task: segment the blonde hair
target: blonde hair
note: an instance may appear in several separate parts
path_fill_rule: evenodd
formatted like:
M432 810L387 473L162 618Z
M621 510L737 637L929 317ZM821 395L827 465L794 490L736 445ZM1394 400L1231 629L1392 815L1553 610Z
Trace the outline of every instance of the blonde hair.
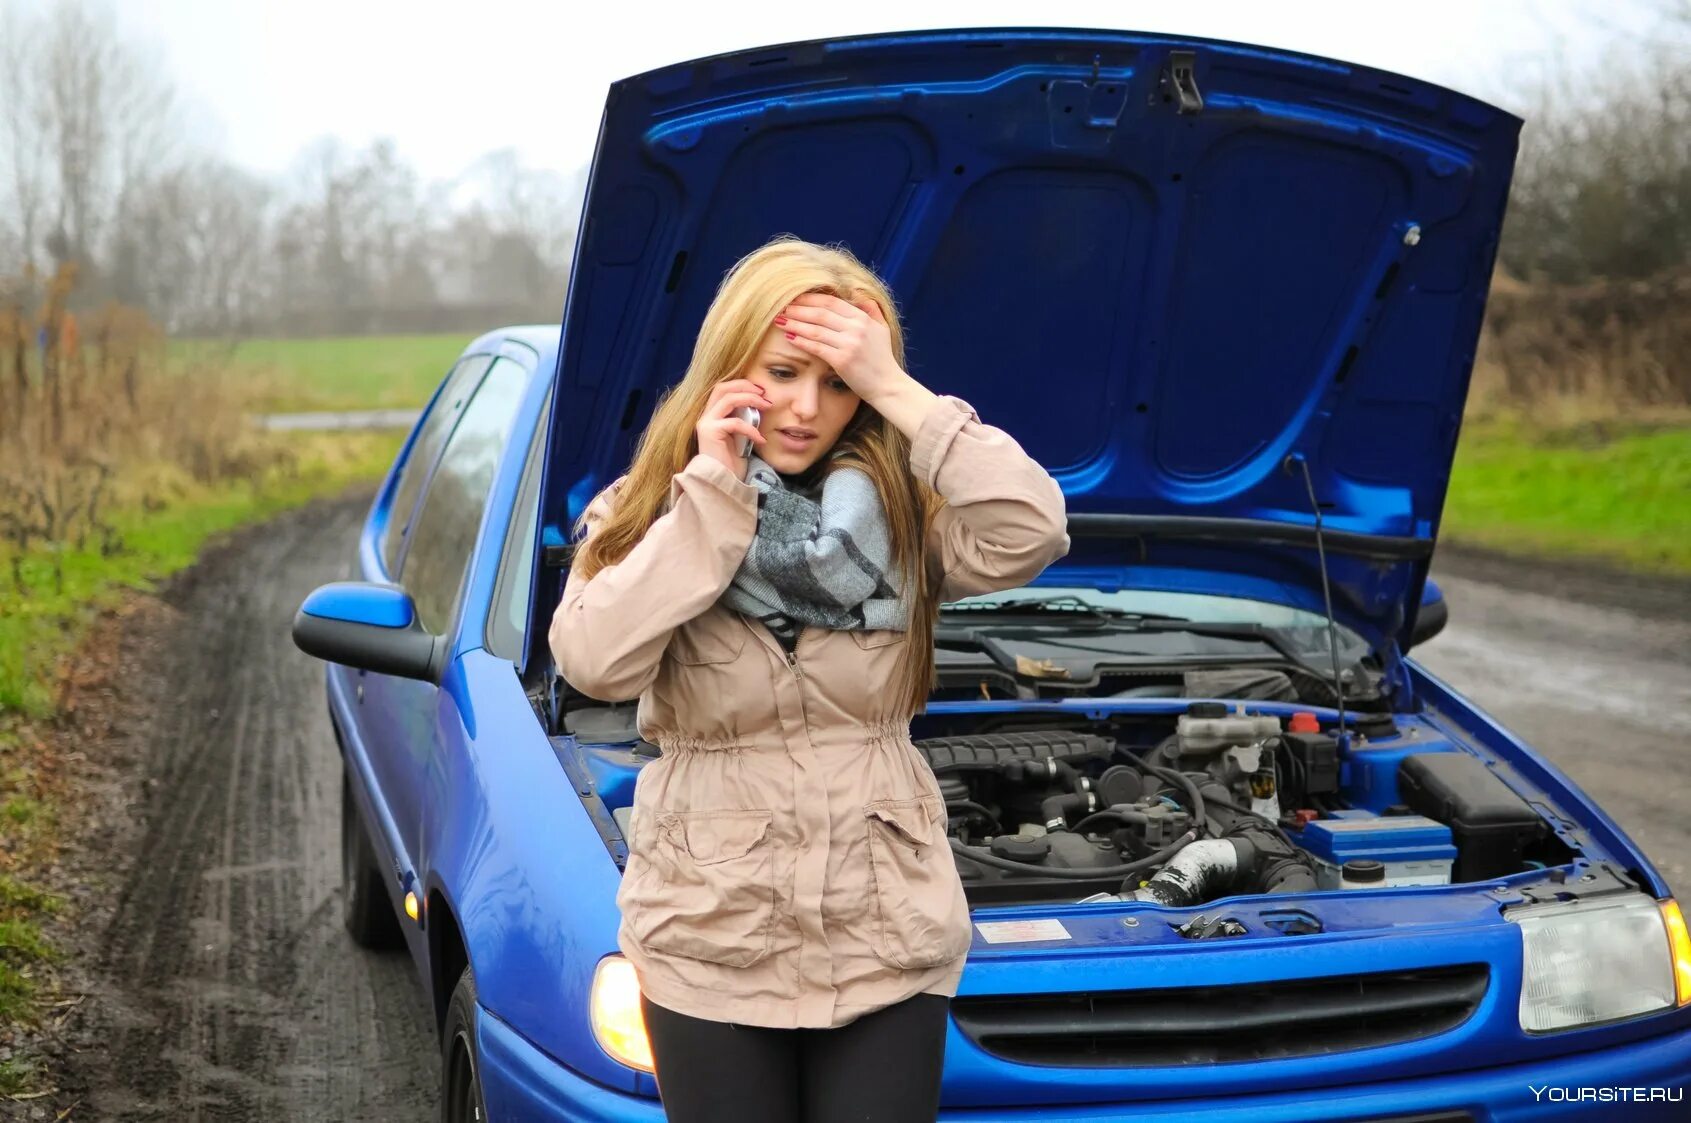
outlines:
M700 327L689 366L681 380L664 392L636 446L629 470L608 518L577 548L572 563L586 579L625 557L664 509L673 477L698 453L696 427L716 383L739 377L754 359L775 316L795 298L806 293L825 293L849 301L874 300L888 325L894 358L904 366L903 336L891 293L882 281L843 246L819 245L783 234L741 258L724 277ZM909 438L866 403L861 403L820 468L825 472L848 466L860 468L872 478L886 514L894 564L904 577L903 594L911 607L906 644L896 674L908 715L922 711L935 684L933 629L937 617L940 576L925 554L926 535L944 498L911 473ZM588 530L585 511L574 526L577 540Z

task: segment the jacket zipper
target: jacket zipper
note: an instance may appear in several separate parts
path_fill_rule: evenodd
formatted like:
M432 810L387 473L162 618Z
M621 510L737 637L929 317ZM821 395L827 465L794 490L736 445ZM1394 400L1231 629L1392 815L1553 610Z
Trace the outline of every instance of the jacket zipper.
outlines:
M796 677L802 679L803 674L802 668L797 660L797 650L798 644L802 639L803 631L802 627L796 636L793 649L785 653L787 662Z

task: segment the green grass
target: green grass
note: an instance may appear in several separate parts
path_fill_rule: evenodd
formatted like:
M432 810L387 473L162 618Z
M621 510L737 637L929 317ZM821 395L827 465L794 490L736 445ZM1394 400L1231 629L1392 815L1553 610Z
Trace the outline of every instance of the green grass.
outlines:
M59 907L60 900L52 895L22 883L7 875L0 873L0 916L7 915L11 909L25 909L41 912L50 912Z
M254 408L269 412L390 408L421 408L472 336L463 334L246 340L234 345L232 355L227 344L204 340L175 341L170 345L173 357L211 359L233 370L244 370L264 379L267 388Z
M34 1066L25 1061L15 1060L0 1061L0 1094L9 1095L18 1095L26 1093L32 1086L36 1074Z
M28 970L31 964L57 962L63 955L41 935L35 923L22 917L0 919L0 1024L28 1021L32 1015L31 1005L36 989Z
M0 584L8 589L6 606L0 609L0 712L10 709L39 718L52 712L51 671L61 657L75 646L85 626L129 589L152 590L156 581L190 564L210 536L337 491L353 481L377 479L391 462L406 434L398 430L366 433L314 434L294 438L300 457L293 473L271 473L258 479L239 479L196 491L155 511L125 510L113 512L108 520L122 537L124 549L106 558L92 542L84 550L65 549L59 556L64 586L57 588L53 576L53 555L37 547L19 560L27 592L20 600L10 590L10 558L0 558Z
M39 916L56 911L63 904L61 899L28 886L7 875L0 874L0 1025L28 1020L31 1014L30 1003L34 993L33 982L24 970L31 964L57 961L61 954L41 934L34 922ZM0 1091L15 1092L21 1089L8 1086L4 1073L0 1073ZM27 1067L20 1072L27 1079Z
M1691 575L1691 425L1658 427L1588 426L1545 432L1506 418L1467 423L1460 442L1440 536L1524 556L1546 556L1603 562L1647 572Z
M52 818L39 801L24 796L16 796L0 804L0 817L12 824L23 827Z

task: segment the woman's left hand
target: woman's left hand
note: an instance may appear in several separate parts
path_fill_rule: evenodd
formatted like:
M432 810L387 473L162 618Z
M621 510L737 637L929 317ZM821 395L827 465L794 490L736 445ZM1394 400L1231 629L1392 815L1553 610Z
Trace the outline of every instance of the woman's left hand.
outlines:
M871 404L904 387L912 379L893 357L889 327L877 302L866 298L854 303L824 293L806 293L796 298L781 312L776 325L785 329L795 346L824 360L858 396Z

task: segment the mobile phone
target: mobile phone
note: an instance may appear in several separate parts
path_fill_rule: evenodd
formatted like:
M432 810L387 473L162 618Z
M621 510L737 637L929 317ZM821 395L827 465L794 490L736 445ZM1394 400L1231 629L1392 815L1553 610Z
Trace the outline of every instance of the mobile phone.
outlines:
M761 413L756 407L748 406L742 406L732 411L731 416L739 418L748 422L755 428L761 424ZM737 454L742 460L747 457L753 442L750 438L743 435L737 435Z

